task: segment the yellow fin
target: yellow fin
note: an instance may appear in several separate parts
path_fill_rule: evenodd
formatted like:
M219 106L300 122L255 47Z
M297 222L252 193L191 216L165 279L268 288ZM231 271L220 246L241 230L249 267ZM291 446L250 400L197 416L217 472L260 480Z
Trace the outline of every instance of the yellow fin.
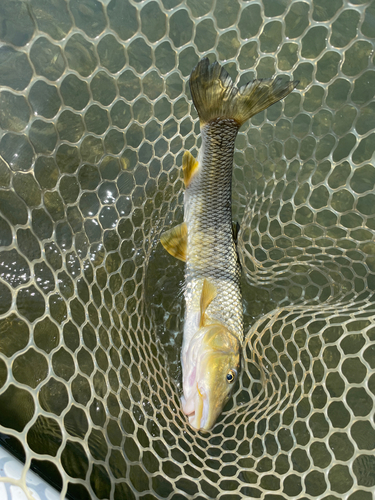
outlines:
M183 223L163 233L160 240L162 245L167 251L169 253L176 258L185 262L186 260L187 238L187 228L186 223Z
M182 161L183 172L184 178L185 187L186 187L190 184L191 180L195 173L198 167L198 163L191 153L188 151L186 151L183 156Z
M205 312L208 307L214 298L216 297L217 293L216 287L211 283L208 280L204 279L201 296L200 303L200 311L201 315L200 320L200 327L203 327L205 323Z

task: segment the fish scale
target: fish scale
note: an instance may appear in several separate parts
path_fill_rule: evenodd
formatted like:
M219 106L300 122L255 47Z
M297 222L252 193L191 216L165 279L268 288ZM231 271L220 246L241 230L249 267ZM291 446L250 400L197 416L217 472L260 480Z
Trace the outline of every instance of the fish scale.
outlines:
M217 289L217 295L206 311L213 322L218 321L227 327L238 339L242 340L243 325L241 296L239 287L240 270L232 232L231 199L231 186L234 146L239 127L235 121L230 119L216 119L202 129L201 166L198 173L192 180L185 193L185 220L188 230L188 236L186 270L186 316L199 307L200 296L204 279L210 279Z

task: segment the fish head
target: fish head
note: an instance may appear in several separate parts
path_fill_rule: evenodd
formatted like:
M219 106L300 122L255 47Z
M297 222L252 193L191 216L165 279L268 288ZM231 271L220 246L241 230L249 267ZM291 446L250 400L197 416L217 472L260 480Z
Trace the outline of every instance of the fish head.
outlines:
M230 397L232 391L238 376L240 364L240 344L237 338L222 325L216 324L203 327L198 330L194 347L194 360L190 361L194 363L194 369L189 371L189 376L184 377L184 392L183 407L184 411L189 417L190 424L196 429L207 430L212 428Z

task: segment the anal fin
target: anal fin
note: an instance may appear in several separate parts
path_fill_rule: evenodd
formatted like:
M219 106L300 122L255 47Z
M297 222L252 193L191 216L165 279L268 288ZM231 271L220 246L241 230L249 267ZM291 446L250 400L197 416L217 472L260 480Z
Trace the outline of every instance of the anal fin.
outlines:
M206 310L210 304L214 299L216 297L217 293L216 287L206 279L204 279L201 295L200 302L200 311L201 315L200 320L200 327L203 327L205 324L205 314Z
M185 222L173 228L168 230L161 235L160 241L163 246L168 253L180 260L186 262L187 238L187 227Z
M182 159L182 163L184 179L185 186L186 188L190 184L191 180L198 168L198 162L189 151L185 151L185 152Z

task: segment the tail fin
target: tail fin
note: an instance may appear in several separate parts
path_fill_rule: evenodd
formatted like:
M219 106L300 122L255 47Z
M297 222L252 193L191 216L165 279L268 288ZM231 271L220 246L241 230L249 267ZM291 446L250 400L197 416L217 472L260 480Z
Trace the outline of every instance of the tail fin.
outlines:
M203 58L193 70L190 77L190 87L192 98L200 119L201 126L218 117L234 119L240 126L250 118L288 95L296 86L300 82L283 82L280 77L267 80L254 80L239 88L235 87L231 78L225 69L216 62L210 65L208 58Z

